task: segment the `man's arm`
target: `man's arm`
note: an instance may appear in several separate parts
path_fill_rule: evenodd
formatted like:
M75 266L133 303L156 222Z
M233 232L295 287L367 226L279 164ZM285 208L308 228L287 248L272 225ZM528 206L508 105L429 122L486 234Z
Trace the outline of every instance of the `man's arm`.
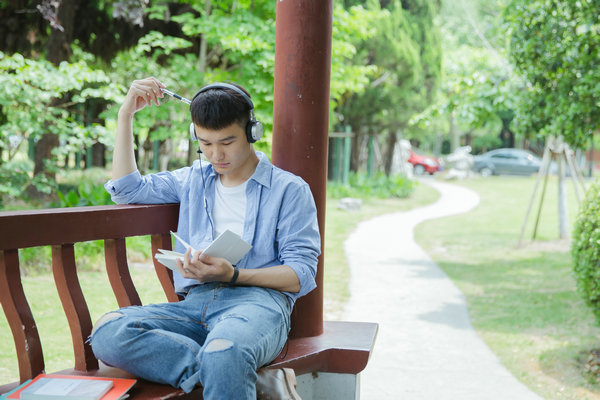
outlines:
M190 258L191 249L187 250L183 264L179 259L177 262L181 274L184 278L195 279L201 282L222 282L227 283L231 281L234 273L234 268L226 259L203 255L201 251L196 253ZM239 274L235 284L246 286L256 286L269 288L294 293L299 292L301 287L297 275L292 268L286 265L279 265L270 267L254 269L239 269Z
M160 89L165 87L161 82L152 77L134 81L129 89L124 101L118 113L117 128L113 156L112 177L113 181L133 172L137 169L134 153L133 136L132 129L133 117L136 112L153 103L159 106L159 99L164 96Z
M294 270L290 267L286 265L279 265L270 267L254 269L240 269L236 284L248 286L257 286L269 288L287 292L296 293L300 291L301 287L297 276Z

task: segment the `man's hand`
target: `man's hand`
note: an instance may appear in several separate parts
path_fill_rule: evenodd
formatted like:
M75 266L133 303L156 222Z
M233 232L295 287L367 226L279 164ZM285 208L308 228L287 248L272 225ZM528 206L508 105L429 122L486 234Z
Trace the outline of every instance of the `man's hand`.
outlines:
M161 90L161 89L167 87L155 78L150 77L143 79L134 81L129 89L124 101L121 107L120 111L128 115L132 115L145 107L154 103L156 106L160 106L159 99L165 96Z
M199 251L192 255L189 247L185 254L183 262L178 259L177 264L180 274L185 278L198 280L200 282L222 282L227 283L231 281L234 273L234 269L231 263L222 258L204 255ZM235 285L264 287L283 291L297 293L301 289L298 277L292 268L286 265L279 265L270 267L251 269L240 268L238 277Z
M162 83L155 78L152 77L134 81L130 87L118 114L117 129L115 140L113 158L112 179L116 180L136 170L137 166L134 152L132 123L134 114L153 102L158 106L160 98L165 97L160 88L166 87Z
M233 275L234 270L232 264L222 258L203 255L201 250L191 255L191 250L189 247L185 254L183 263L178 258L177 263L180 274L185 278L198 280L200 282L229 282Z

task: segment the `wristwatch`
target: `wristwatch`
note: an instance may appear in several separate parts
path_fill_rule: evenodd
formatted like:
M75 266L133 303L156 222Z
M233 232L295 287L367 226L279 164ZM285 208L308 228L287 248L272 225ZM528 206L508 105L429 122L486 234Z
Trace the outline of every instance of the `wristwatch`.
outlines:
M237 281L239 273L239 270L237 266L234 266L234 272L232 277L229 283L231 285L235 284L236 280Z

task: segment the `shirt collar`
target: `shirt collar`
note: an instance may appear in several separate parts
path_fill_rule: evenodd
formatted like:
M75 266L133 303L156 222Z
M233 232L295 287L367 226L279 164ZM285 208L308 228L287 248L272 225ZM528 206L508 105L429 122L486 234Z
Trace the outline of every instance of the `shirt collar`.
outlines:
M270 185L272 170L272 165L267 156L263 153L259 151L255 151L259 159L259 162L253 174L250 179L255 181L259 184L264 186L270 189ZM213 178L213 179L217 176L216 172L210 163L208 165L208 177Z
M254 180L258 183L270 189L270 185L272 170L272 165L267 156L263 152L255 151L259 159L259 162L254 173L250 179Z

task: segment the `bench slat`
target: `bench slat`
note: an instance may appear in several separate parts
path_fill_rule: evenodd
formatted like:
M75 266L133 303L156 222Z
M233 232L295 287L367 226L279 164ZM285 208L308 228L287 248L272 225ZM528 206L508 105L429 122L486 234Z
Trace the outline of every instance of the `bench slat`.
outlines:
M62 305L68 321L72 337L75 361L75 369L82 371L90 371L98 368L98 363L92 352L91 346L87 343L87 339L91 332L92 324L88 307L86 302L79 282L76 268L73 244L65 244L60 246L56 245L52 246L52 268L55 282Z
M158 251L160 249L171 250L172 246L170 234L151 234L152 258L156 273L167 298L168 302L176 302L180 300L179 296L175 293L173 279L173 272L158 262L154 256Z
M0 212L0 249L13 249L89 241L98 239L117 238L164 233L177 229L179 204L162 204L160 205L126 205L98 206Z
M54 279L70 326L75 356L75 369L62 372L70 374L118 376L118 371L108 369L96 360L86 340L92 329L92 322L77 275L73 243L92 240L104 239L107 273L119 305L123 306L141 303L130 275L126 255L126 236L151 235L152 256L161 248L172 249L169 231L177 229L178 205L128 206L109 206L15 212L0 212L0 299L13 334L18 357L20 380L24 381L44 372L44 360L38 332L22 286L17 248L51 245ZM324 372L358 374L364 369L371 353L377 332L377 323L324 322L322 334L310 337L292 338L283 353L268 368L291 367L300 375L311 372ZM162 396L169 397L182 395L181 391L167 386L140 380L131 393L134 399L152 399ZM155 270L168 301L172 302L180 300L173 288L173 273L153 258ZM177 398L201 398L202 390L195 390L192 394ZM0 386L0 393L18 385L13 383Z
M365 322L327 321L323 321L324 330L321 335L301 338L291 338L287 346L282 352L268 367L273 368L293 368L298 375L316 371L338 373L348 373L357 374L364 370L366 366L374 345L378 330L378 324Z
M118 239L106 239L104 244L105 248L105 257L106 269L110 283L116 298L119 307L123 307L135 305L141 305L142 303L133 283L129 270L126 252L126 242L123 237Z
M23 382L41 373L45 368L41 343L38 331L23 289L20 273L18 253L17 249L8 249L0 252L0 300L12 332L17 354L20 382Z

